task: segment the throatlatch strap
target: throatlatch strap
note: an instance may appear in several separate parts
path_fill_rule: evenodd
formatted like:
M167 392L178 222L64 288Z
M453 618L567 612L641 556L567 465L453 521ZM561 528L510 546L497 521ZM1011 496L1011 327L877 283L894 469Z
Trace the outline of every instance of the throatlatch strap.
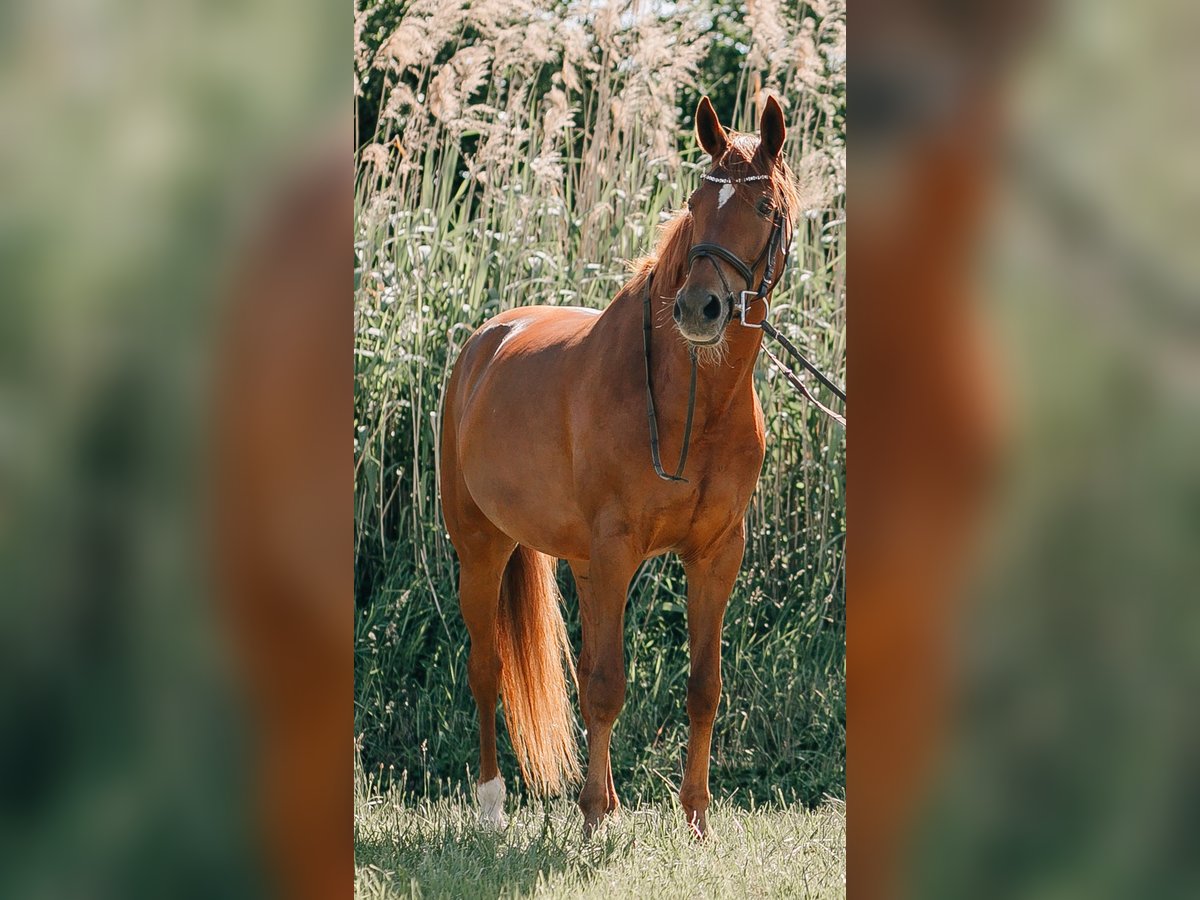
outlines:
M697 359L695 347L689 348L691 369L687 415L680 458L675 474L671 475L666 472L661 463L659 438L652 384L651 333L652 328L651 307L651 288L653 280L653 271L647 277L643 309L643 330L646 371L647 407L652 461L656 474L664 480L676 482L688 482L682 477L689 449L693 420L697 378Z

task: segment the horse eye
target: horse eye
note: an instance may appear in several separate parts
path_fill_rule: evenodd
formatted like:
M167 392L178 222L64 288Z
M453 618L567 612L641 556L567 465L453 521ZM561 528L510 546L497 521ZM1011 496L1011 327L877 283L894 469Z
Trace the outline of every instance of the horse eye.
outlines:
M772 212L772 202L767 198L761 198L757 205L757 210L760 215L767 216Z

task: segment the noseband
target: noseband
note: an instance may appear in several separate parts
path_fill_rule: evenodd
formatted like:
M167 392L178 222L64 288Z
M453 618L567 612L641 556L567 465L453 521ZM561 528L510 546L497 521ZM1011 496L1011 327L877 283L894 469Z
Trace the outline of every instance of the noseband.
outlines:
M775 285L775 259L784 238L785 220L783 213L777 210L774 215L771 232L763 249L753 262L749 265L733 252L716 243L699 243L692 246L688 256L689 268L698 258L707 258L714 267L726 292L725 301L729 307L731 317L736 317L744 327L760 327L769 315L770 309L767 297ZM742 277L747 289L739 292L736 299L722 269L717 263L718 258L727 263ZM760 174L734 179L705 174L703 179L720 184L731 185L771 179L769 175ZM747 305L760 299L764 301L766 308L762 321L751 323L746 320ZM765 269L757 290L753 288L754 271L766 257ZM784 250L784 267L790 250L790 239Z

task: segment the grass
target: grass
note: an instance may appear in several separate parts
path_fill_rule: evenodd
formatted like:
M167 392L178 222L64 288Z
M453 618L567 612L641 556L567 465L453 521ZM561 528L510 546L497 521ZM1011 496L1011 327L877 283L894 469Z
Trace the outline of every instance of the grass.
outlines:
M509 797L509 826L501 833L479 827L474 806L464 793L415 801L399 788L374 792L361 784L355 812L356 896L365 900L417 897L492 898L513 896L590 898L637 897L669 898L722 897L845 897L845 803L831 799L812 810L800 806L769 804L748 810L718 801L710 812L711 838L701 843L691 837L678 807L661 804L622 810L620 819L604 826L591 840L583 840L580 811L569 800L527 801L517 810Z
M839 4L822 20L765 2L755 5L757 17L776 16L777 33L796 53L764 53L746 26L702 2L659 16L656 4L575 4L567 14L553 4L489 4L486 30L435 11L436 0L404 7L405 28L422 30L423 41L397 40L390 58L360 56L360 78L394 86L379 101L392 112L359 155L355 234L355 415L356 741L373 778L393 768L410 803L460 796L472 786L478 751L476 714L466 680L467 635L456 605L457 560L440 519L437 480L441 400L453 361L470 332L501 310L534 303L605 307L626 277L625 261L650 251L662 217L680 208L706 168L688 119L697 93L713 93L728 125L754 130L753 85L757 78L784 100L790 130L785 152L812 191L796 233L789 271L773 298L774 319L818 366L843 383L846 345L843 77L834 66L843 29ZM845 435L802 399L763 361L755 377L768 431L767 456L748 518L748 547L723 630L724 691L713 744L712 792L728 809L814 807L845 794ZM686 744L687 629L685 579L677 559L647 561L631 585L626 619L627 699L612 741L614 773L622 802L669 820ZM566 565L559 568L569 634L579 647L578 607ZM520 790L512 753L502 726L499 760L511 791ZM447 67L488 72L484 79L441 77ZM518 52L535 30L546 53ZM714 16L730 39L708 36ZM546 36L540 30L557 15L559 27ZM484 6L471 5L462 16L482 15Z

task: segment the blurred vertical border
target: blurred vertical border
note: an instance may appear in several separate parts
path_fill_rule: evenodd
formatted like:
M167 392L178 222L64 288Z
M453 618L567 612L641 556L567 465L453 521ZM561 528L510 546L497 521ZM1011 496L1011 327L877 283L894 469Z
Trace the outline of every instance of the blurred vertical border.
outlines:
M350 805L351 454L337 443L350 432L351 10L322 3L61 3L10 5L0 12L0 690L0 894L7 896L334 896L352 891ZM851 896L1195 896L1200 882L1193 842L1200 803L1197 639L1197 229L1196 8L1179 2L917 4L858 0L850 5L850 369L848 891Z
M1200 799L1200 739L1195 700L1200 682L1198 575L1200 339L1200 121L1195 114L1200 16L1186 3L1042 2L943 4L858 0L849 6L848 119L854 138L849 163L849 394L853 400L848 445L848 892L850 897L1196 897L1200 872L1193 846Z
M352 574L351 420L352 10L334 3L153 3L56 1L0 9L0 616L0 895L130 897L339 896L352 892L351 830Z

